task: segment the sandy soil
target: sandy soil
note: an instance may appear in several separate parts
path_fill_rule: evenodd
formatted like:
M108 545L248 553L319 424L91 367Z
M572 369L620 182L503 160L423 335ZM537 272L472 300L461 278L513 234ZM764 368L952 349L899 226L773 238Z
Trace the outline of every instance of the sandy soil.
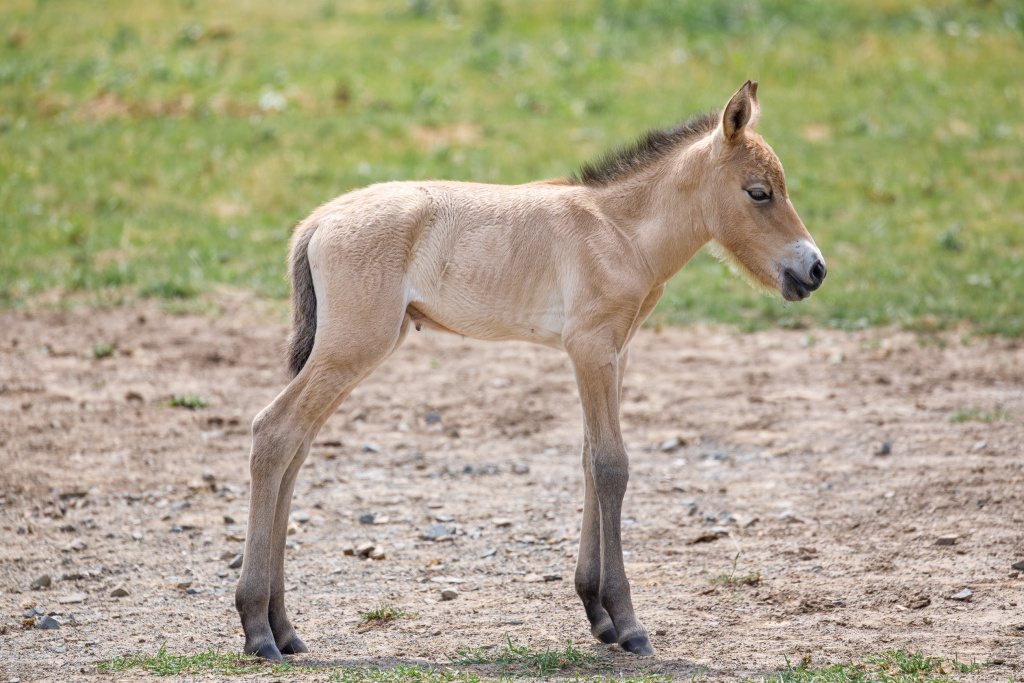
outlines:
M654 659L608 651L612 675L659 668L687 679L703 664L709 681L758 676L810 654L815 662L838 662L899 646L997 663L969 680L1005 681L1024 672L1024 580L1010 565L1024 560L1024 346L1018 341L948 339L948 346L893 332L777 331L749 335L676 329L642 332L633 344L621 416L633 463L625 511L625 547L635 603L659 653ZM280 350L286 331L241 307L214 318L170 315L154 307L0 316L0 664L4 679L110 679L92 668L97 661L137 650L188 653L208 648L241 649L242 637L232 601L237 572L224 558L241 551L246 525L248 424L285 384ZM405 346L349 399L323 430L298 483L288 555L289 609L316 665L444 661L458 646L497 645L506 635L535 647L594 646L572 585L581 501L580 412L568 362L558 351L518 344L490 344L413 332ZM381 629L361 627L359 613L388 600L415 614ZM386 549L383 561L344 556L343 548L369 539ZM960 408L997 409L1010 420L949 422ZM23 614L34 606L64 625L57 631L25 627ZM197 412L165 405L173 394L209 396L209 407ZM113 356L95 360L91 349L102 342L117 345ZM760 573L757 585L711 580ZM446 534L434 542L420 534L441 522ZM34 591L30 583L46 573L53 585ZM459 591L455 600L440 601L442 588ZM970 600L950 599L967 587ZM110 596L121 585L130 595Z

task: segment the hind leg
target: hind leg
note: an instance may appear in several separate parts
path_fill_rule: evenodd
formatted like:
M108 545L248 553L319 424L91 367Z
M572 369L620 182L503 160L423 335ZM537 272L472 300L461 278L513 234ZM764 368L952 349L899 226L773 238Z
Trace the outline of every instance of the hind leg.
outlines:
M287 616L284 597L285 584L284 573L285 546L287 538L287 530L294 487L300 470L319 431L351 392L350 389L343 392L315 423L303 442L283 478L279 492L277 508L275 513L273 547L275 563L272 568L271 589L268 616L275 643L283 656L308 652L308 648L298 635ZM408 329L408 320L402 323L398 341L394 345L392 352L400 346Z
M242 569L236 592L236 604L245 634L245 652L269 659L281 659L279 644L295 652L305 649L288 620L284 608L283 556L289 507L295 479L316 432L340 401L390 354L400 341L404 330L402 302L396 287L390 301L377 299L350 306L345 315L339 315L326 305L320 307L316 344L302 371L274 401L253 422L253 441L250 463L251 484L249 521Z

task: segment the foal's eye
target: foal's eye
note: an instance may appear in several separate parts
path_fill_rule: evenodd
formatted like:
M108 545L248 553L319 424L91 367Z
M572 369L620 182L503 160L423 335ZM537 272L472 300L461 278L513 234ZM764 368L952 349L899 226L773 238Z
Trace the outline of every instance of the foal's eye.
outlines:
M746 191L750 198L757 202L764 202L769 200L771 196L770 194L763 190L758 188L746 190Z

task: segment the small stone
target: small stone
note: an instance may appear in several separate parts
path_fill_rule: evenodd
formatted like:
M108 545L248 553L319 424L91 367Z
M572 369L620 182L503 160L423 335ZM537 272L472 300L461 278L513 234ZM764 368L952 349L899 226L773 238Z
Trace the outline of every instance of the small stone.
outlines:
M66 533L72 533L76 531L76 527L72 524L65 524L59 527L59 531Z
M228 567L232 569L237 569L242 566L244 557L243 554L237 554L229 561Z
M804 520L800 519L792 510L788 510L778 515L777 519L784 522L791 523L805 523Z
M296 522L303 524L307 522L311 519L311 515L307 512L303 511L297 511L291 515L292 519Z
M891 454L891 443L888 441L883 441L878 447L875 451L875 456L887 456Z
M911 609L922 609L930 605L931 601L929 597L925 596L920 596L916 598L911 600L907 606Z
M1024 571L1024 560L1022 560L1011 564L1011 569L1020 571Z
M193 581L189 580L181 580L176 583L176 587L182 590L186 590L191 587Z
M46 574L42 574L31 582L30 586L32 590L38 590L48 588L51 586L52 582L50 575Z
M455 599L459 597L459 592L451 588L447 588L441 591L441 601L450 601Z
M223 520L225 524L230 525L235 524L235 520L232 516L228 515L224 515Z
M120 584L110 591L110 596L117 598L122 597L126 597L130 595L130 592L124 584Z
M141 531L136 530L132 532L131 536L134 540L138 541L142 541L144 537L144 536Z
M214 472L210 469L207 468L203 470L201 475L204 482L213 486L216 482L216 476Z
M47 615L43 615L37 618L35 626L38 629L55 630L60 628L60 623L55 619Z
M544 578L540 575L535 573L529 573L522 578L521 581L527 583L537 583L544 582Z
M436 411L428 412L424 417L424 421L428 424L432 424L437 423L441 421L441 417L440 413Z
M374 524L375 515L371 513L367 513L359 516L359 522L363 524Z
M512 525L512 520L505 518L495 518L491 520L493 525L499 527L508 527Z
M354 546L348 546L343 549L343 555L348 556L355 556L356 550Z
M382 560L386 558L385 550L381 547L374 547L368 554L369 559L376 560Z
M389 524L391 520L389 516L385 515L378 515L374 517L372 524L377 525L382 525Z
M846 604L845 600L841 598L831 600L831 604L836 607L846 608Z
M201 589L194 588L192 587L188 587L185 592L190 595L194 595L198 594L201 590Z
M530 467L528 463L524 462L517 462L512 464L512 472L515 474L528 474L530 471Z
M506 388L511 385L511 381L507 379L503 378L495 378L490 381L490 386L496 388Z
M974 593L969 589L966 588L961 591L955 594L950 596L950 599L960 601L969 601Z
M444 523L438 523L421 532L420 537L425 540L436 540L449 534L447 528Z
M73 551L78 552L84 550L89 546L81 539L77 539L66 546L65 545L64 551L67 552Z
M379 445L372 443L364 443L362 446L362 452L382 453L382 449Z
M944 535L936 539L935 545L940 546L954 546L959 536L953 535Z
M87 594L83 593L73 593L67 595L61 596L57 598L57 602L62 605L73 604L79 604L86 601L88 598Z
M547 574L543 575L543 580L547 582L560 581L563 579L561 574L554 573L552 574Z
M355 551L358 556L365 557L369 556L371 552L376 548L375 544L370 542L364 542L356 546Z
M710 532L718 536L729 536L729 531L726 527L720 526L716 526L712 528Z
M663 636L667 635L667 630L665 629L655 629L654 634L658 636Z

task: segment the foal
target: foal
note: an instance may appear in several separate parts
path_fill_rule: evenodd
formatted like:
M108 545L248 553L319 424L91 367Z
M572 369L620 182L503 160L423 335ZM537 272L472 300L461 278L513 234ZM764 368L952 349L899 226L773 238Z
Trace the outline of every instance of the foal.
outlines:
M671 130L649 132L635 144L584 167L574 178L504 186L438 181L385 183L354 191L321 206L295 229L290 252L293 316L288 359L295 378L253 422L249 524L236 600L245 634L245 651L269 659L308 651L286 615L284 600L284 546L294 483L317 432L350 392L399 346L411 324L485 340L525 340L565 350L570 357L581 399L585 424L582 459L586 489L575 585L595 637L638 654L654 653L647 631L634 614L621 548L620 511L628 480L628 460L619 426L619 399L629 343L664 291L665 282L712 239L760 285L792 301L804 299L820 286L826 274L824 260L788 199L782 167L772 150L753 129L758 117L757 84L747 81L730 100L721 114L701 115Z

